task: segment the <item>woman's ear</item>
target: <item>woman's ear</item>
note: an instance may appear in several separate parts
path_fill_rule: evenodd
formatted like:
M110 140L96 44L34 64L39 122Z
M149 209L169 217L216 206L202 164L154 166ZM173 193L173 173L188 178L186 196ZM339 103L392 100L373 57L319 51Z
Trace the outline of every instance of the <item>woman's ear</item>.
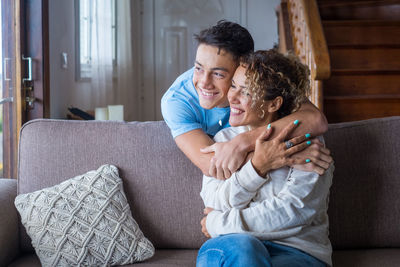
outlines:
M269 101L268 110L269 113L273 113L279 110L283 103L283 98L280 96L279 96L274 99Z

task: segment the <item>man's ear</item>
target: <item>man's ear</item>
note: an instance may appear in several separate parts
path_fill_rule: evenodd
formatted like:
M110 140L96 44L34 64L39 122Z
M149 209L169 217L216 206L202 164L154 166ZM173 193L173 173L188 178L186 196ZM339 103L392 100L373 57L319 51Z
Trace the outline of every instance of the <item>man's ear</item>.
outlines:
M268 110L269 113L273 113L279 110L283 103L283 98L280 96L279 96L274 99L269 101Z

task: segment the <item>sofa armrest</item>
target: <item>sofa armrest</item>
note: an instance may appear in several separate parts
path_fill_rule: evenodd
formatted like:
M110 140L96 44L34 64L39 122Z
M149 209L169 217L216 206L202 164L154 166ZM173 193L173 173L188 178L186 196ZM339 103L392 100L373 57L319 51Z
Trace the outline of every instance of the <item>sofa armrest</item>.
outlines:
M14 205L14 201L17 194L17 181L14 179L0 179L0 244L0 266L7 266L16 256L19 252L18 235L18 218L17 211Z

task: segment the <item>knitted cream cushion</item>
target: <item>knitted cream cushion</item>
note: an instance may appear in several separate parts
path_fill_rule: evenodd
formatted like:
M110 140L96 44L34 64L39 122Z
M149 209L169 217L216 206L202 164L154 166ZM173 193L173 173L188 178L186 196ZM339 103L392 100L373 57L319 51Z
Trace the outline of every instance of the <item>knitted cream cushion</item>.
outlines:
M153 256L154 248L150 241L145 237L133 218L125 195L123 190L122 181L115 166L109 165L103 165L96 171L90 171L83 175L77 176L52 187L30 193L18 195L15 200L15 205L21 216L22 223L32 240L32 244L43 266L68 266L87 265L91 266L106 265L119 265L132 263L145 260Z

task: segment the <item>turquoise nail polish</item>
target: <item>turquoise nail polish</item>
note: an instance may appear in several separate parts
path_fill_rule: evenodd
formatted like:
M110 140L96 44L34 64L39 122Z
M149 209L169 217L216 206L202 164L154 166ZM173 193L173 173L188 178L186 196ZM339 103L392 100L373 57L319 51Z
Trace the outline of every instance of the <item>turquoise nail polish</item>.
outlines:
M310 138L311 137L310 133L309 133L305 134L306 139L307 138Z
M307 145L311 145L311 141L307 141Z
M299 120L295 120L294 123L296 126L299 122Z
M308 163L312 160L309 159L306 159L305 162Z
M268 124L267 129L270 129L271 128L271 124Z

